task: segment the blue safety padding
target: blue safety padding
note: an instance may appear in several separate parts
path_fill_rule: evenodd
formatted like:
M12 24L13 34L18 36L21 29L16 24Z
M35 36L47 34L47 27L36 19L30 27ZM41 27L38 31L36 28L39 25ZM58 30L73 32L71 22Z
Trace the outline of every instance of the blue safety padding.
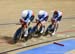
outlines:
M67 52L75 49L75 39L68 39L70 40L65 40L58 43L64 44L64 46L60 46L55 44L51 44L43 46L36 48L31 49L26 51L19 52L16 54L63 54Z

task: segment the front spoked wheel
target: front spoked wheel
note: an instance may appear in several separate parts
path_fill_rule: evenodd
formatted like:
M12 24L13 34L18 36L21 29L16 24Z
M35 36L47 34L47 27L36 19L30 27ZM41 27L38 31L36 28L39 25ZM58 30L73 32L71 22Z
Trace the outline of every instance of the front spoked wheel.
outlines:
M18 28L14 35L13 40L14 43L18 43L17 42L21 39L19 38L23 36L23 32L21 27L19 28Z

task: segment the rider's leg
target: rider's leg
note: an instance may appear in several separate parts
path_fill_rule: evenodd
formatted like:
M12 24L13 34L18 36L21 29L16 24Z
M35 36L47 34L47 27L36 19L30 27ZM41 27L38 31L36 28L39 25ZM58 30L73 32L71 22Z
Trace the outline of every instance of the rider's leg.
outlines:
M57 21L56 26L56 32L59 26L59 21Z
M41 23L40 30L41 35L45 30L45 25L46 21L42 21Z
M25 37L27 37L28 33L28 28L27 28L23 31L25 31L24 36Z
M55 35L56 31L56 27L55 26L54 30L51 35L53 35L51 36Z
M28 31L29 25L31 23L27 23L25 28L24 29L24 33L25 31L24 36L25 37L29 36L28 35Z
M52 35L56 35L54 34L56 33L59 26L59 22L58 20L54 26L55 26L54 33L53 31Z
M53 19L51 19L52 28L51 26L52 30L51 32L53 32L51 34L52 36L55 35L56 29L56 21Z
M60 16L57 20L54 25L55 25L55 28L53 34L54 36L59 26L59 24L61 20L62 16Z
M57 21L56 23L55 21L54 27L55 27L53 32L52 35L56 35L55 34L59 26L59 21Z
M40 33L42 34L44 32L45 28L45 26L41 26L40 29Z

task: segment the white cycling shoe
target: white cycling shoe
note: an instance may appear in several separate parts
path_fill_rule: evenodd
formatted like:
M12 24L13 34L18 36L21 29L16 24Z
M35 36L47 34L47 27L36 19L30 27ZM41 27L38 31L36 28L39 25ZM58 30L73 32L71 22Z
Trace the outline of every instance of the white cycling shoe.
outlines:
M50 35L54 36L55 35L55 31Z
M27 30L24 34L24 37L27 37L28 36L28 32Z
M27 34L24 34L24 37L27 37Z

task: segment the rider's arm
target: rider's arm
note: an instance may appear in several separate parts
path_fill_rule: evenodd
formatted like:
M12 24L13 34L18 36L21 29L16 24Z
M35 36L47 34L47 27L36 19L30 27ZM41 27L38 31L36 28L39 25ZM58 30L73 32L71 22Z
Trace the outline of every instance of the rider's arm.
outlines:
M22 18L20 18L20 23L23 24L24 24L24 19Z
M30 19L32 23L32 21L33 21L35 16L33 14Z
M44 20L47 21L49 16L46 16Z

